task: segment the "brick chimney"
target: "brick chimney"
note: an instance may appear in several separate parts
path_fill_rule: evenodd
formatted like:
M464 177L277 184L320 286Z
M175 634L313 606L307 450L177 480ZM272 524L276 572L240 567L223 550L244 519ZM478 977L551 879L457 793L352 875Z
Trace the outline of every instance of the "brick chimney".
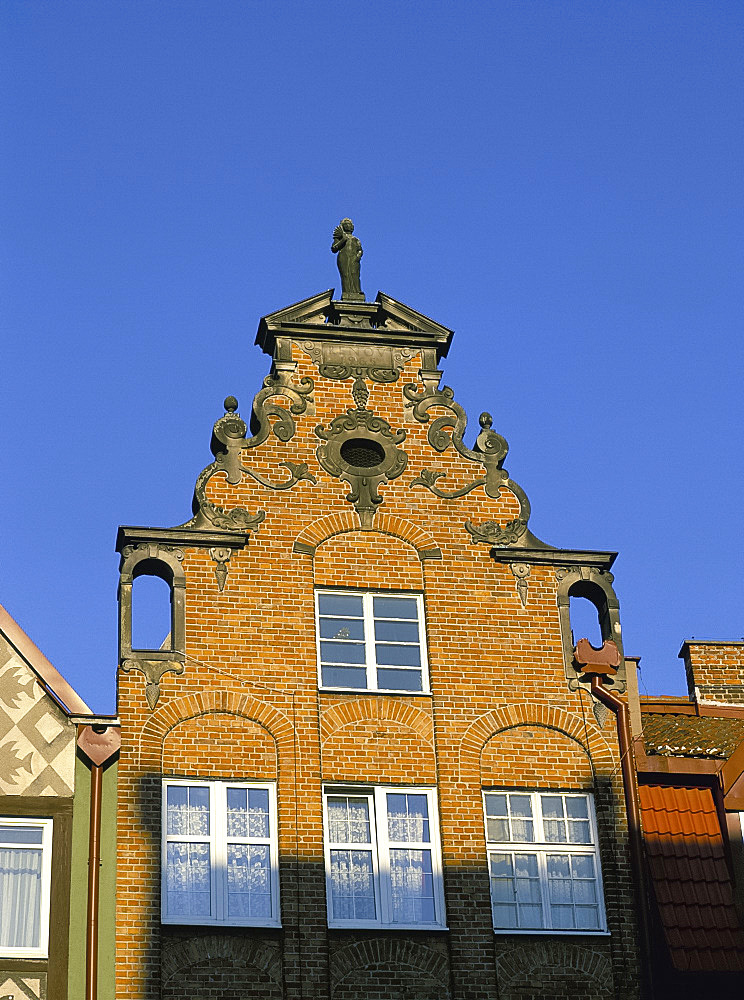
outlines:
M703 702L714 702L720 704L744 704L744 640L700 640L690 639L683 642L679 655L685 663L688 691L690 698Z

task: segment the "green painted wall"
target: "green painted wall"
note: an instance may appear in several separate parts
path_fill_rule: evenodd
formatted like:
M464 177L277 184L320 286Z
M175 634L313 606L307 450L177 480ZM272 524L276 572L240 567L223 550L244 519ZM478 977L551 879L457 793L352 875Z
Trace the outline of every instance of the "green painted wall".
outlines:
M71 878L70 927L70 942L68 976L68 1000L84 1000L85 991L86 908L87 902L90 793L90 769L79 757L76 761ZM101 850L99 934L98 1000L114 1000L115 910L116 816L118 762L105 769L103 776Z

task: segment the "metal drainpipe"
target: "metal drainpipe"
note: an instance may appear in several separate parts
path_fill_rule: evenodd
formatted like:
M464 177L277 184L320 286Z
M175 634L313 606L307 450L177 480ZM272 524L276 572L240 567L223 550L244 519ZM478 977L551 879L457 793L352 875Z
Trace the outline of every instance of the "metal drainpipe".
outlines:
M94 763L91 768L91 780L88 879L86 956L86 985L85 1000L97 1000L98 960L98 923L100 872L101 859L100 854L102 784L103 767Z
M86 915L86 948L85 959L86 977L85 1000L97 1000L98 986L98 947L101 847L102 790L104 765L118 753L121 741L118 726L94 724L80 728L77 743L90 764L91 778L89 836L88 883Z
M591 678L591 693L614 713L616 718L626 810L628 818L631 861L640 929L641 945L641 973L646 995L653 997L652 980L650 938L647 905L647 898L643 860L643 848L637 776L632 746L628 704L603 686L603 675L593 674Z

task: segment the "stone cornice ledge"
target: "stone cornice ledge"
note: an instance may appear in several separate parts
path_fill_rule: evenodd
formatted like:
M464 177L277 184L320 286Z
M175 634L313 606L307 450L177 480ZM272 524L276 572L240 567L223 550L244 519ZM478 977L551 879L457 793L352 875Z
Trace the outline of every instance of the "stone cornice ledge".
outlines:
M250 533L213 530L188 529L183 527L171 528L159 528L140 526L120 526L117 534L116 551L121 552L125 546L143 543L161 544L187 548L208 548L217 546L237 550L245 548L249 542Z
M607 570L611 568L617 556L617 552L574 550L565 550L549 547L542 548L530 547L501 547L495 546L490 549L490 555L493 560L500 563L520 563L563 566L584 566Z

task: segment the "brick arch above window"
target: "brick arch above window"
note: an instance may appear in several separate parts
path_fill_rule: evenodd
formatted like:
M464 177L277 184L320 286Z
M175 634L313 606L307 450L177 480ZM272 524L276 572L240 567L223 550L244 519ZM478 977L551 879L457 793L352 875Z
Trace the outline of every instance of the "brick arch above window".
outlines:
M211 689L171 700L152 714L143 727L139 738L139 765L152 767L159 771L163 744L168 733L178 725L193 718L215 712L221 712L243 717L259 724L269 732L275 741L280 762L290 762L294 767L294 728L289 718L277 708L249 694L227 689Z
M321 736L324 741L335 732L354 723L364 721L388 721L414 730L425 740L433 745L434 734L432 718L428 713L417 707L397 699L354 697L323 711L321 719Z
M505 996L533 996L535 985L542 977L549 978L551 974L558 972L570 977L573 995L577 997L583 997L582 981L592 989L585 995L601 998L614 996L611 966L607 956L595 949L590 950L564 941L535 941L527 944L522 937L518 943L507 947L497 955L499 985ZM522 987L529 991L522 993Z
M500 732L521 725L540 725L561 731L581 745L590 756L597 771L613 771L618 763L616 752L589 717L585 719L560 707L542 704L523 704L517 703L484 714L474 721L462 736L459 749L459 774L462 781L477 782L480 772L482 750L487 741Z
M373 532L392 535L413 546L422 560L429 558L442 558L437 541L432 535L409 520L394 514L378 512L375 518ZM318 546L323 542L336 535L360 530L360 522L358 516L352 511L327 515L318 519L305 527L295 540L294 547L295 552L313 555Z
M219 711L211 711L180 722L167 733L163 738L160 770L163 774L241 780L275 781L278 773L277 747L274 737L265 726L241 714Z
M424 581L421 561L415 548L397 536L371 531L358 530L333 536L319 545L312 560L315 587L352 586L361 586L373 589L392 589L410 591L423 591Z
M423 944L412 940L383 938L368 939L347 945L332 953L330 967L333 991L334 995L345 980L366 969L383 967L413 970L428 977L439 985L442 992L436 996L444 998L449 997L448 980L448 966L446 957Z
M210 935L188 939L174 944L164 942L162 966L162 981L164 986L185 970L206 962L216 965L223 964L241 967L253 967L266 974L273 983L281 984L282 976L281 954L278 946L267 942L242 937Z
M560 729L535 723L525 723L501 730L488 739L482 749L480 763L481 784L509 788L564 788L587 789L593 785L592 763L584 744Z

